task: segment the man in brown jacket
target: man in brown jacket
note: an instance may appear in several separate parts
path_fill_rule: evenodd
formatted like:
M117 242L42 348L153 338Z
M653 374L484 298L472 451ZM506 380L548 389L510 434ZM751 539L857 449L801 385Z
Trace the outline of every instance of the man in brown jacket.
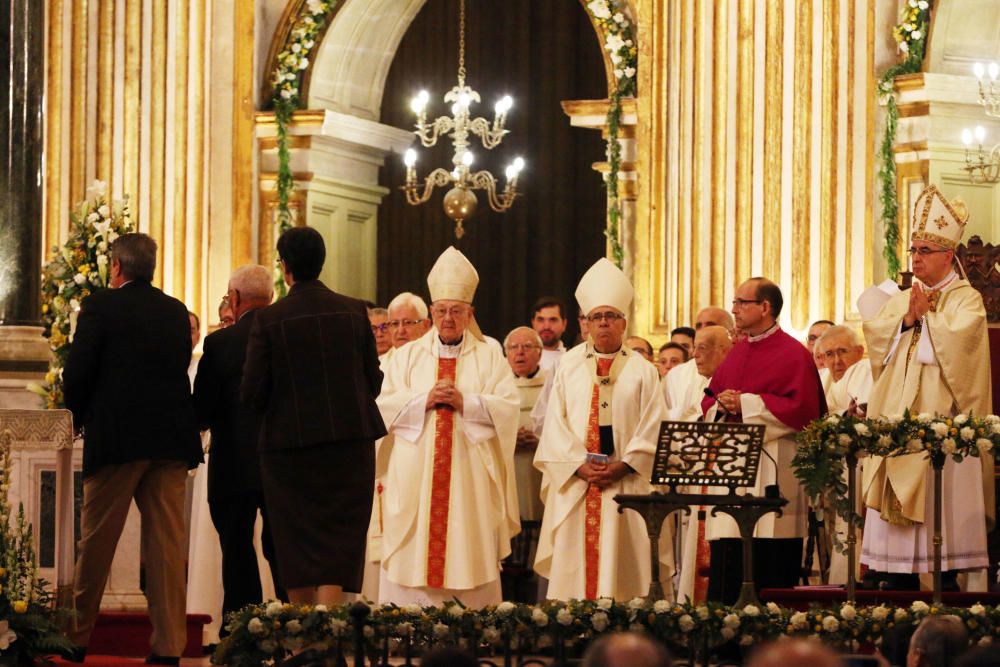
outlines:
M259 446L263 492L271 518L278 568L292 603L338 603L343 592L361 592L365 545L372 503L375 459L374 441L386 434L375 400L383 380L364 302L332 292L318 278L326 256L321 234L309 227L297 227L283 233L276 246L289 290L287 297L257 312L248 343L241 393L243 401L263 415Z

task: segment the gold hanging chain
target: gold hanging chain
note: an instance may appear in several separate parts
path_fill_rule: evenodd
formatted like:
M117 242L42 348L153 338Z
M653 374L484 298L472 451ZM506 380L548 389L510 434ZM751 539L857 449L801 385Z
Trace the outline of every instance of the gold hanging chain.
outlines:
M459 27L459 55L458 78L460 86L464 86L466 73L465 64L465 0L460 0Z

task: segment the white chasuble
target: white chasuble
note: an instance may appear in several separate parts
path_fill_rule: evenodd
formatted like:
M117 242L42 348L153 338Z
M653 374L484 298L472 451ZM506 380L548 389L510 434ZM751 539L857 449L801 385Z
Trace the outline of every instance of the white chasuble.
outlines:
M519 416L518 392L508 364L495 347L467 333L459 345L441 345L435 328L418 340L397 349L386 369L382 392L377 401L389 432L379 447L376 474L383 481L382 506L383 539L380 602L439 604L456 596L469 606L479 607L500 602L499 561L510 553L510 540L520 529L513 459ZM452 380L463 396L463 414L444 408L426 410L427 394L439 380Z
M869 417L899 417L908 409L914 415L925 413L952 416L963 412L986 416L991 410L990 361L985 311L980 293L953 273L940 284L925 289L933 306L918 325L902 332L902 320L908 309L909 293L904 291L892 297L864 327L875 382L870 396L868 412ZM861 493L867 507L861 562L878 571L904 573L931 572L933 565L933 471L924 453L883 459L877 456L865 462ZM993 516L992 455L980 458L968 458L959 464L948 458L943 471L943 569L977 569L988 565L986 545L987 518Z
M829 383L824 385L828 411L829 414L842 414L848 410L852 399L856 399L856 404L860 406L868 402L873 384L871 363L866 359L861 359L847 369L840 380L833 380L831 375Z
M569 350L560 362L552 387L544 429L534 463L542 473L542 492L545 508L535 564L536 572L549 579L548 598L557 599L612 597L621 600L647 594L650 581L650 550L646 526L639 514L629 509L619 514L615 494L647 494L651 492L650 478L658 434L665 409L655 367L625 347L614 355L597 355L590 343ZM626 463L634 471L603 490L591 486L574 473L587 460L588 453L600 448L599 426L609 426L613 441L609 459ZM671 532L666 521L660 544L661 579L668 591L673 565ZM603 356L607 359L599 371L598 357Z

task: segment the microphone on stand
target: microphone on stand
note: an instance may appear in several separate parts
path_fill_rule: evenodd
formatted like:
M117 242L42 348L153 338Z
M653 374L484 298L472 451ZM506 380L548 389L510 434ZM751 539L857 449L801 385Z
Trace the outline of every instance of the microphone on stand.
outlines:
M774 458L765 448L762 443L761 452L773 463L775 470L776 484L766 485L764 489L764 495L768 498L780 498L780 488L777 482L779 474L778 464ZM721 417L733 414L720 402L717 394L711 388L707 387L704 390L704 394L713 400L718 408L718 412L715 421L719 421Z

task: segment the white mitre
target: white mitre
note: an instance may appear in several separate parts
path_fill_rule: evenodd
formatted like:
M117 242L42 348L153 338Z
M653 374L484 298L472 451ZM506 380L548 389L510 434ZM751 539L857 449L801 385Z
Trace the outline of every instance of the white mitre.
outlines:
M439 257L428 274L427 281L432 302L443 300L451 300L472 303L479 281L479 277L475 268L467 258L453 246L449 246Z
M575 292L575 296L583 313L588 314L594 309L601 306L609 306L624 314L628 312L634 296L633 286L623 272L609 260L605 258L601 258L591 266L581 279Z
M934 185L928 185L918 197L914 207L911 238L915 240L924 240L954 250L961 241L969 215L967 207L961 199L957 198L949 202Z

